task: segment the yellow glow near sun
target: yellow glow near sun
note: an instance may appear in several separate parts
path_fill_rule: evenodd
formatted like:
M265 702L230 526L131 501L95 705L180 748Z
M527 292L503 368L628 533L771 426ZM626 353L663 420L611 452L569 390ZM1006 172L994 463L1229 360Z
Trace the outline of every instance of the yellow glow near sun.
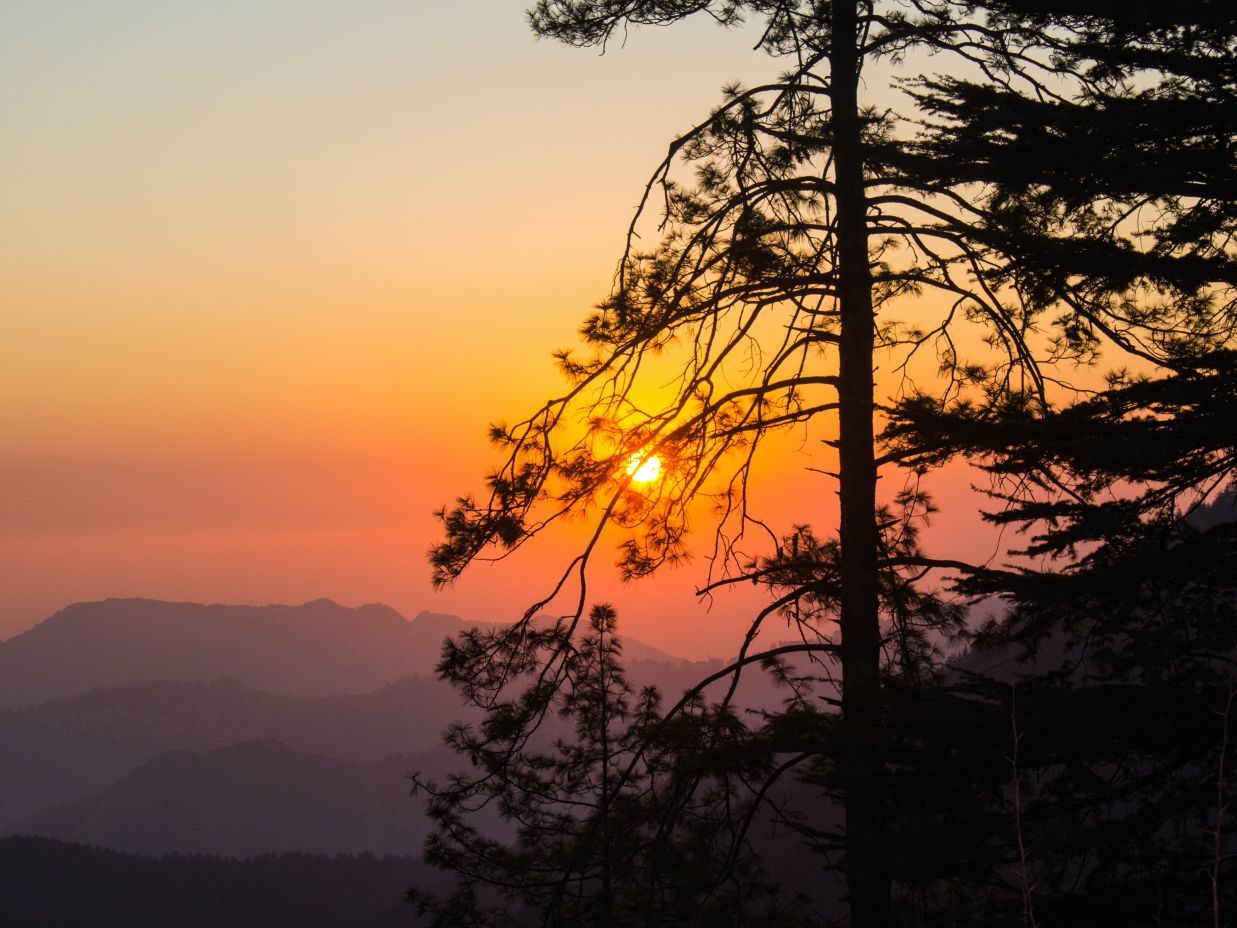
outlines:
M650 483L658 479L662 473L662 465L660 459L655 455L646 457L641 451L631 455L627 470L633 483Z

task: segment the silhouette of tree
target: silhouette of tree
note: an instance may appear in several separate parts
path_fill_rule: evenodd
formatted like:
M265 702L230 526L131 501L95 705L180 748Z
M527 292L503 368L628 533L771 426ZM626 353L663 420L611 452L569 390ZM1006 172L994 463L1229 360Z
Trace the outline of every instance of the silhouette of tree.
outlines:
M1005 611L976 638L976 658L1005 659L1000 674L1017 680L1028 790L1024 793L1039 917L1054 924L1219 922L1237 897L1221 866L1235 847L1225 821L1233 660L1237 650L1237 512L1233 508L1235 375L1233 235L1237 228L1233 125L1237 114L1236 21L1213 3L1187 3L1171 9L1124 7L1089 20L1065 53L1105 78L1080 101L1018 99L1004 90L956 80L920 84L922 105L945 119L923 152L954 152L957 176L977 169L996 184L1002 213L1023 225L1006 239L1029 288L1062 294L1064 335L1082 352L1104 336L1141 361L1133 371L1115 371L1102 390L1053 405L991 388L981 402L911 394L897 406L885 435L891 458L918 469L963 456L991 475L992 521L1028 534L1027 561L1016 569L966 569L955 586L965 596L1003 600ZM956 689L995 708L1009 703L1008 685L971 677ZM1000 762L978 742L967 754L973 773ZM976 821L969 836L982 842L983 827Z
M942 638L958 631L962 613L922 583L935 570L973 571L960 562L923 556L914 531L931 506L912 479L889 507L877 505L877 466L923 464L905 446L877 459L877 413L904 400L900 416L923 410L1020 409L1045 420L1071 369L1113 348L1172 370L1231 337L1234 305L1215 290L1231 284L1230 219L1212 205L1209 186L1223 183L1224 116L1213 118L1186 151L1166 154L1150 135L1166 100L1182 126L1216 94L1231 103L1224 16L1204 0L1175 7L1185 25L1139 7L1093 3L799 2L792 0L543 0L530 13L535 31L578 45L602 45L628 25L665 24L699 12L731 25L746 13L764 18L760 46L789 64L783 77L751 88L728 87L723 106L675 141L644 192L639 216L661 203L660 243L639 251L640 216L633 223L613 291L580 330L588 352L557 354L570 388L520 423L493 425L491 437L504 456L484 499L464 498L440 513L447 537L430 552L437 584L450 583L473 559L508 555L564 515L589 513L594 531L549 592L509 630L466 636L448 646L440 669L473 703L491 709L510 753L526 745L572 671L571 634L586 610L588 568L607 525L626 529L619 566L632 579L687 557L687 532L705 500L715 504L710 570L702 594L749 581L770 588L771 605L757 614L730 670L765 662L793 687L787 654L816 661L841 682L840 697L794 689L787 715L765 720L771 749L819 762L816 779L842 798L847 826L841 834L813 834L817 849L842 851L853 926L889 924L892 880L918 867L890 815L897 804L886 700L893 683L929 680ZM831 445L841 507L836 538L821 538L806 524L778 535L751 508L747 482L770 435L790 430ZM977 74L974 81L923 73L896 83L906 114L860 105L864 67L930 54ZM576 608L553 636L532 629L532 618L574 583ZM755 642L767 618L780 613L790 617L802 644L761 652ZM1121 162L1146 150L1157 167L1178 169L1162 186L1142 182ZM536 697L514 706L500 695L513 677L531 674ZM652 456L662 460L664 479L637 486L631 462ZM873 379L879 361L899 375L878 404ZM797 710L823 700L840 711L840 723ZM1091 167L1070 169L1070 145ZM986 349L964 347L977 334Z
M1023 818L1031 832L1038 913L1054 924L1093 924L1101 916L1128 924L1147 923L1152 913L1164 923L1199 923L1237 901L1237 888L1218 877L1235 844L1225 822L1231 698L1237 642L1237 506L1232 483L1237 452L1230 422L1237 395L1237 353L1225 351L1190 360L1177 358L1178 373L1123 383L1067 407L1038 414L1016 407L935 409L927 402L907 404L892 430L904 451L915 450L921 463L965 453L992 474L999 507L989 518L1031 532L1027 549L1039 562L1016 569L976 569L958 580L962 593L1005 600L1006 612L979 633L970 660L1016 682L1025 748L1020 761L1028 779ZM1008 684L971 676L953 690L992 709L1009 703ZM990 741L967 752L971 773L998 763ZM1216 884L1214 898L1203 875L1210 871ZM971 826L971 841L985 830Z
M589 615L589 633L569 646L561 623L534 633L559 640L569 654L564 665L569 684L548 688L532 679L518 697L496 706L479 731L467 725L452 728L448 741L473 769L441 785L418 777L415 783L430 796L429 810L439 829L427 845L427 860L462 876L456 893L445 900L414 891L413 898L442 925L518 925L536 921L546 925L605 926L644 924L795 925L808 916L800 903L780 899L749 846L751 783L765 783L772 768L772 755L732 712L690 697L668 723L662 716L659 695L652 687L636 693L625 677L612 607L595 605ZM543 700L566 732L555 737L542 730L539 744L530 744L521 724L510 724ZM480 824L475 813L487 806L498 810L498 820ZM669 833L663 829L669 819L681 826Z

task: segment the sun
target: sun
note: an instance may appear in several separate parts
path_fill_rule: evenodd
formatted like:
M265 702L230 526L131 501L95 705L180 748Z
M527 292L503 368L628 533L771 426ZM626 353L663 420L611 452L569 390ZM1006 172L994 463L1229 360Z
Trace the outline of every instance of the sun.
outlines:
M633 483L647 484L656 481L662 474L662 464L658 456L647 456L642 452L637 452L630 457L628 465L627 472Z

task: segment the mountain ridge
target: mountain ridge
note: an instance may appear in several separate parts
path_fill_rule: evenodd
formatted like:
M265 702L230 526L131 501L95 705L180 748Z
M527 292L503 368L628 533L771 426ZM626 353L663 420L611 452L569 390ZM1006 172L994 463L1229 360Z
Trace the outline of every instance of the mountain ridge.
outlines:
M432 676L446 636L470 628L491 628L497 625L424 610L411 620L380 602L349 608L324 597L298 605L254 606L163 601L143 598L115 598L69 605L26 631L0 642L0 710L21 709L99 689L155 680L207 681L233 677L254 689L285 695L318 696L369 692L412 675ZM629 658L681 664L682 660L637 640L628 638Z
M94 794L33 813L2 828L5 835L34 835L142 854L186 853L244 857L275 853L357 853L416 854L429 826L417 803L409 799L405 772L426 767L429 757L395 755L373 764L361 764L293 750L276 739L267 738L233 744L210 752L169 751L149 759L114 784Z

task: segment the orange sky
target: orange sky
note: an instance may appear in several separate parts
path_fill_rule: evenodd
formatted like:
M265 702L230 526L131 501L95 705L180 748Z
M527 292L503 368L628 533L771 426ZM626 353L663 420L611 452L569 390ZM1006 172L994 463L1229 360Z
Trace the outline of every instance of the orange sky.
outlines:
M436 534L429 511L478 484L492 462L484 432L489 420L516 416L560 386L548 353L571 342L584 312L605 293L639 189L671 138L712 107L724 82L755 79L777 69L751 50L752 34L722 31L703 21L640 34L605 56L535 41L524 26L521 0L460 4L263 2L74 4L48 1L0 8L0 130L3 134L0 251L0 638L17 632L74 600L133 595L226 602L302 601L326 595L349 604L382 600L410 614L424 608L492 619L516 615L568 546L553 538L504 569L474 571L447 593L431 593L424 553ZM689 657L721 653L745 606L736 600L703 612L689 593L699 573L691 569L625 590L602 576L598 594L616 599L630 633ZM793 455L774 468L767 501L780 518L826 524L834 490ZM972 503L957 480L945 487L941 535L970 533Z

